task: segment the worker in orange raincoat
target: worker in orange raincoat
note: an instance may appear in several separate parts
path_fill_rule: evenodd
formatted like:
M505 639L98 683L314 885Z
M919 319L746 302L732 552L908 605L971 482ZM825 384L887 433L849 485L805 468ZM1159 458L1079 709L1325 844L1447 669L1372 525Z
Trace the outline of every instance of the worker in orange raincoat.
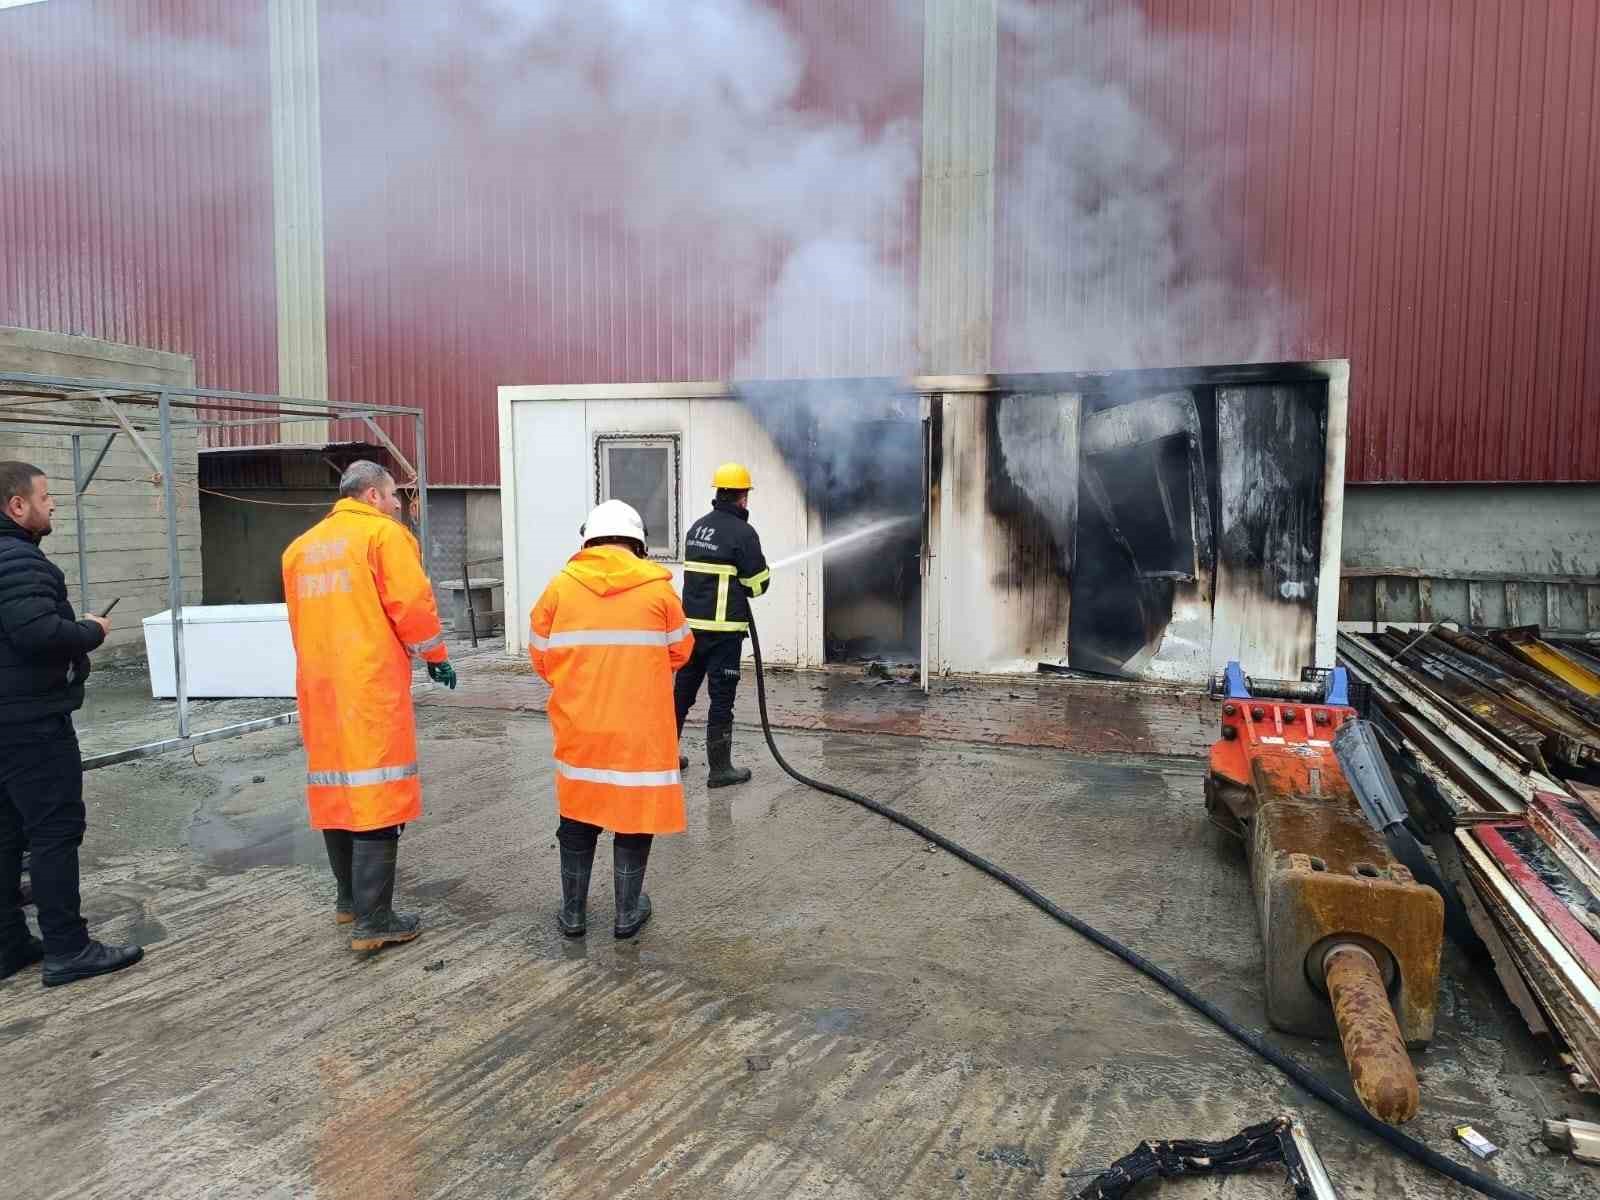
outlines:
M379 465L359 460L346 470L340 482L341 497L330 514L289 546L282 559L284 589L297 661L297 701L308 762L307 795L312 827L323 831L338 890L336 921L353 926L350 948L369 951L418 937L421 918L392 911L399 832L422 814L417 743L411 697L411 657L422 657L432 679L453 689L456 684L430 583L424 572L416 539L398 520L400 505L394 479Z
M548 712L553 734L558 807L562 902L557 925L571 938L585 934L587 894L598 835L605 828L614 832L615 938L632 938L653 915L642 884L654 835L681 832L686 826L673 695L673 675L690 657L694 642L669 570L646 559L646 530L636 509L613 499L596 507L580 531L585 543L547 587L531 613L530 654L535 669L552 686Z

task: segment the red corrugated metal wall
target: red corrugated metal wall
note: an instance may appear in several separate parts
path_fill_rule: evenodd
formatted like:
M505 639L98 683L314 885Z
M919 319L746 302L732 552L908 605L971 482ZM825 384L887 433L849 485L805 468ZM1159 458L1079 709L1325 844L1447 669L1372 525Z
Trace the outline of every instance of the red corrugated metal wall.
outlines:
M203 386L273 392L277 378L267 37L263 4L226 0L53 0L0 13L0 324L34 327L192 355Z
M1006 369L1071 368L1040 330L1091 323L1107 309L1147 322L1183 311L1185 345L1209 358L1276 287L1277 330L1254 349L1257 357L1348 357L1352 363L1349 478L1356 481L1597 480L1600 476L1600 7L1591 0L1351 0L1320 4L1257 0L1145 0L1148 37L1126 22L1095 24L1091 38L1060 4L1025 43L1003 37L997 231L997 348ZM1030 130L1024 97L1074 68L1112 87L1158 123L1147 148L1173 154L1171 170L1134 176L1172 180L1204 176L1215 189L1189 191L1238 258L1226 265L1214 245L1181 245L1184 261L1205 263L1245 290L1242 303L1185 294L1181 276L1168 288L1136 286L1158 268L1137 261L1097 274L1072 252L1093 253L1058 227L1068 206L1047 188L1026 186ZM1102 19L1127 6L1095 0L1089 14ZM1038 247L1066 250L1041 263Z
M536 141L503 119L504 106L525 102L528 125L541 121L537 82L505 77L500 123L462 121L449 108L486 83L476 63L437 47L410 45L399 0L344 0L323 5L322 56L330 395L345 400L419 405L429 413L429 477L442 483L498 483L497 388L505 384L719 379L735 373L760 312L712 268L704 237L735 236L734 229L641 240L603 216L576 216L569 200L554 201L572 167L529 149ZM785 16L811 63L798 97L802 106L879 126L888 119L917 119L920 112L920 28L888 20L889 5L862 6L850 0L786 0ZM847 296L821 297L806 347L790 347L782 363L760 364L751 373L864 374L903 371L879 349L913 333L918 210L910 190L901 204L882 213L882 237L895 251L914 307L897 313L873 311ZM392 40L384 62L366 70L351 57L363 54L361 30L381 25ZM411 119L419 89L445 105L447 138ZM652 180L619 178L615 186L649 188ZM771 274L779 269L781 247L768 246Z
M1150 320L1179 311L1191 360L1263 307L1275 315L1273 335L1248 349L1256 357L1349 357L1353 366L1349 478L1359 481L1600 480L1600 6L1588 0L1356 0L1321 5L1255 0L1144 0L1150 37L1123 23L1095 42L1055 3L1027 46L1002 38L997 201L997 365L1009 370L1079 367L1039 329L1081 326L1084 311ZM625 237L612 222L545 202L563 164L521 154L518 137L486 130L419 151L408 96L452 81L357 65L339 20L354 13L403 32L412 25L395 0L327 0L322 11L330 394L338 399L422 404L431 416L431 476L442 484L496 482L495 388L502 383L723 377L739 367L757 315L706 263L703 240ZM228 0L54 0L0 14L0 320L194 354L202 384L270 392L277 384L265 6ZM1211 189L1181 192L1217 235L1181 246L1183 260L1245 286L1243 301L1138 286L1146 261L1082 287L1081 254L1048 187L1029 186L1019 101L1075 65L1095 80L1127 79L1129 106L1155 118L1143 136L1174 162L1142 180L1204 175ZM784 0L781 8L811 57L803 104L878 124L919 115L921 40L915 5ZM828 295L804 329L755 357L752 374L897 372L907 315ZM882 238L913 292L919 211L911 194L882 214ZM1089 0L1090 12L1128 11L1118 0Z

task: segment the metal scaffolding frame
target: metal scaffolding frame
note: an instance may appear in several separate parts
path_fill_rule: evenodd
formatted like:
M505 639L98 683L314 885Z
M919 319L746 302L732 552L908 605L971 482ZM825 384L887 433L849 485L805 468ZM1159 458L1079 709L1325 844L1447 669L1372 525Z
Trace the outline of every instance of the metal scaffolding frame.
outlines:
M191 731L185 663L184 607L173 462L173 435L175 431L277 426L308 421L361 421L409 479L399 483L402 489L415 489L418 499L418 528L425 572L428 567L428 512L424 413L420 408L314 400L220 389L193 388L0 371L0 432L71 436L80 604L89 610L88 538L83 515L83 497L116 439L126 436L153 470L152 485L163 488L178 736L84 759L83 767L89 770L291 723L297 718L294 711L195 733ZM379 417L413 420L417 461L414 467L378 423ZM98 402L101 412L59 414L60 405ZM92 459L84 469L85 439L92 439ZM145 435L160 435L155 448ZM218 413L249 415L217 418Z

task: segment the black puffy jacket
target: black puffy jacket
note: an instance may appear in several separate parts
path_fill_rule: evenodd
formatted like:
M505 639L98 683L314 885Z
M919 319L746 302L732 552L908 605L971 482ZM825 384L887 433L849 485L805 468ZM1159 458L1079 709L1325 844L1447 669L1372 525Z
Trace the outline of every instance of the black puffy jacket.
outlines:
M43 554L35 536L0 514L0 726L24 725L71 713L83 704L84 682L90 671L88 655L104 641L104 631L92 622L78 622L69 601L64 573Z
M691 525L686 538L683 601L690 628L700 633L747 633L750 616L749 599L764 594L771 578L758 535L749 523L747 511L737 505L717 501L710 512Z

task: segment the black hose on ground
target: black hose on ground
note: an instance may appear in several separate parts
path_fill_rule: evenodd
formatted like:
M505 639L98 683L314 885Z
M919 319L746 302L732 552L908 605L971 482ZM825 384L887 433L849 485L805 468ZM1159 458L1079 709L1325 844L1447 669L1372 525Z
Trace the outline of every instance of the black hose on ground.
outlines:
M855 803L917 834L1010 888L1033 905L1150 978L1234 1039L1268 1062L1312 1096L1416 1162L1494 1200L1539 1200L1533 1195L1508 1186L1453 1161L1375 1117L1325 1081L1265 1041L1260 1035L1238 1024L1175 977L1126 946L1055 904L1020 878L920 822L862 794L807 776L788 763L777 746L769 719L759 636L753 618L749 629L754 660L761 725L769 749L780 768L798 782L823 793Z

